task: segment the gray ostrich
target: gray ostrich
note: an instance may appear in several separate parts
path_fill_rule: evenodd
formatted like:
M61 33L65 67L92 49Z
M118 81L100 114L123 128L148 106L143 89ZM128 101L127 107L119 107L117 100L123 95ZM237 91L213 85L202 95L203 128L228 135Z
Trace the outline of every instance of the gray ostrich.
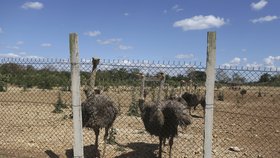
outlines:
M172 152L173 139L178 133L178 126L182 126L185 127L190 124L191 124L191 120L190 117L186 111L184 105L176 100L170 100L160 101L160 97L159 97L157 102L148 102L150 103L145 102L144 91L144 87L145 77L143 76L142 82L141 95L141 99L139 99L139 106L141 113L141 117L145 127L146 131L152 135L158 136L159 138L159 158L163 157L162 156L162 146L165 139L169 139L169 157L171 158ZM161 82L165 76L161 76ZM160 95L161 90L161 85L159 92Z
M182 94L182 85L185 84L185 81L182 80L181 82L180 91L180 96L182 96L178 98L182 101L182 99L184 100L189 110L189 114L192 116L191 112L192 110L192 106L196 111L196 107L200 104L203 108L205 114L206 101L205 103L205 96L200 94L194 94L186 92Z
M205 111L206 104L205 100L205 96L200 95L196 94L192 94L187 92L185 92L181 97L184 99L187 104L187 106L189 110L189 114L192 115L191 113L192 109L193 106L194 110L196 110L196 108L199 104L203 107L204 113Z
M90 83L91 85L85 90L87 98L81 105L82 109L82 119L83 127L86 127L94 130L95 134L95 145L97 152L98 150L98 139L99 133L101 128L105 128L104 142L104 146L103 155L105 155L106 143L107 138L109 129L113 124L117 116L119 110L118 110L117 106L108 96L100 94L100 91L96 90L94 90L95 79L96 73L96 68L99 62L99 59L94 59L93 57L92 61L93 65Z

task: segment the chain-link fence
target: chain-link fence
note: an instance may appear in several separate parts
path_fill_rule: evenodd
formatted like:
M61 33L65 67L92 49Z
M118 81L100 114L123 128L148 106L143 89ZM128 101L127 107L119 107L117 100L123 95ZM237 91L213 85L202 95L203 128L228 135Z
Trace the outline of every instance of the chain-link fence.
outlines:
M217 157L245 157L272 158L280 156L280 109L280 72L272 69L227 68L227 69L220 68L217 69L216 98L215 102L214 125L213 137L214 139L214 149L213 154Z
M73 133L71 99L70 64L68 60L35 59L2 59L0 65L0 121L0 157L73 157ZM279 71L237 68L217 68L215 91L213 145L213 157L280 157L280 75ZM165 75L165 83L161 95L162 100L166 100L173 96L179 96L186 92L200 96L205 94L205 65L194 63L161 62L118 60L102 60L97 68L96 87L102 91L101 93L108 96L117 104L120 111L109 133L106 148L102 148L104 130L100 134L100 154L105 149L107 158L116 157L120 158L137 157L157 157L158 151L159 137L152 136L146 131L140 115L141 113L138 107L138 101L140 97L141 81L138 73L142 73L149 77L157 76L162 71ZM203 144L204 122L202 106L198 106L196 110L192 110L192 124L184 128L179 128L178 135L174 140L172 152L172 157L203 157ZM93 130L83 128L84 142L84 157L94 157L98 156L94 143L95 137ZM92 69L92 64L90 60L81 60L81 98L83 102L86 98L84 91ZM158 98L159 82L151 81L146 83L147 101L154 101ZM163 148L163 157L168 157L168 143ZM186 84L182 84L183 79Z

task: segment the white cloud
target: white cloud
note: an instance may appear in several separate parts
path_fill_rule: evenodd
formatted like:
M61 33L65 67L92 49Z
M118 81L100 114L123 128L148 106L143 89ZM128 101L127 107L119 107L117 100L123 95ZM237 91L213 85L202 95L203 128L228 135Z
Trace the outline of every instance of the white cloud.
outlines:
M275 65L271 66L267 66L265 67L271 70L271 71L275 71L280 69L280 67L274 66Z
M83 34L91 37L94 37L99 35L102 33L99 31L87 31L89 32L86 32Z
M130 60L126 59L122 59L124 60L117 60L119 61L115 64L120 65L125 65L126 66L133 65L133 64Z
M32 58L35 59L33 58L39 59L43 59L45 57L35 56L25 56L21 58Z
M123 44L119 45L119 47L118 48L122 50L128 50L133 48L131 46L121 45Z
M228 63L224 63L223 65L222 63L222 66L226 67L230 67L232 66Z
M253 23L258 23L269 22L280 18L277 16L272 16L268 15L268 16L257 18L259 19L254 19L250 21Z
M20 55L26 55L28 53L24 52L19 52Z
M43 8L44 7L43 3L39 2L28 2L24 3L21 7L24 9L32 9L39 10Z
M122 39L120 38L109 38L111 39L107 39L103 40L99 39L96 41L101 45L113 45L118 49L122 50L126 50L133 49L133 47L131 46L126 45L122 43Z
M236 57L230 61L230 64L235 65L239 65L241 61L241 59L237 57Z
M229 63L227 63L223 64L223 66L229 67L232 66L237 66L241 63L241 59L238 57L233 58Z
M119 38L110 38L112 39L102 40L98 39L97 42L102 45L119 44L117 43L119 43L123 40Z
M6 48L8 49L19 50L19 47L17 46L7 46Z
M247 68L251 68L256 69L261 67L262 65L263 64L259 64L256 62L251 63L253 64L247 63L246 66Z
M22 41L17 41L16 45L21 45L25 43Z
M267 4L268 3L267 0L260 0L259 2L255 3L251 3L251 5L250 5L253 10L260 10L264 8Z
M247 52L247 49L244 48L240 51L244 52Z
M180 59L189 59L194 57L194 55L192 54L177 54L175 57L175 58Z
M270 56L264 59L265 64L269 66L273 66L275 61L280 61L280 56Z
M30 58L43 59L43 57L37 56L31 56L33 55L29 56L25 55L28 53L24 52L18 52L20 53L15 54L17 53L8 53L0 54L0 58Z
M164 10L163 13L165 14L169 11L166 10Z
M264 58L264 66L269 69L273 70L277 70L278 69L279 70L280 69L279 64L274 63L276 62L279 62L280 64L280 56L269 56L266 58Z
M53 45L49 43L42 43L41 46L44 47L51 47Z
M226 24L225 20L223 18L212 16L214 15L202 16L204 15L199 15L197 16L196 16L189 18L178 21L177 21L172 25L175 27L181 27L184 31L193 30L199 30L211 28L215 27L218 28Z
M264 63L259 63L255 61L253 63L249 63L247 58L242 58L242 59L238 57L233 58L232 60L228 62L223 64L223 66L227 67L244 66L249 69L257 69L262 67L271 69L272 70L280 69L279 65L278 65L274 62L280 61L280 56L268 56L268 57L263 59Z
M180 5L177 4L173 6L172 9L173 10L176 12L180 12L184 10L178 6Z
M25 42L21 41L17 41L16 44L17 45L10 46L6 46L7 49L15 50L19 50L21 48L19 46L23 44Z
M0 57L3 58L19 58L20 56L16 54L12 53L9 53L5 54L0 54Z
M129 16L129 13L125 12L127 13L122 14L125 16Z
M3 33L3 30L0 26L0 33Z

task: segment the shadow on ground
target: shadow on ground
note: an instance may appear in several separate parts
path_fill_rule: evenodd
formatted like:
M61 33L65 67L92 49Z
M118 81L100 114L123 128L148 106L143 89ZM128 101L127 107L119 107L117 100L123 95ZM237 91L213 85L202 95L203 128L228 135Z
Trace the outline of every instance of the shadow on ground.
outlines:
M158 146L158 144L149 144L142 142L138 142L136 143L129 143L129 144L124 146L119 144L117 145L120 147L129 148L133 150L134 151L127 152L115 157L116 158L143 158L145 157L154 158L158 156L155 154L155 150L157 150Z
M90 145L88 146L84 146L84 158L96 158L100 157L100 152L98 151L96 151L96 149L94 145ZM52 151L50 150L48 150L44 152L48 155L49 158L59 158L59 155L58 155ZM65 153L66 157L68 158L72 158L74 157L73 153L73 149L67 149Z
M114 158L142 158L144 157L155 158L157 157L157 153L156 155L155 152L158 148L158 144L149 144L142 142L138 142L136 143L130 143L126 145L118 144L117 143L118 148L122 148L125 149L129 148L133 150L132 151L126 152L124 150L124 153L117 156ZM100 156L100 152L98 151L96 151L96 149L94 145L84 146L84 158L99 158ZM55 153L51 150L46 150L45 152L48 156L50 158L59 158L60 156ZM72 158L74 157L73 153L73 149L67 149L65 153L66 157L68 158ZM108 152L110 151L105 151Z
M100 153L99 150L97 151L95 146L94 145L90 145L88 146L84 146L84 158L98 158L100 157ZM71 158L75 157L73 155L73 149L68 149L68 151L67 149L65 153L67 157L67 158Z

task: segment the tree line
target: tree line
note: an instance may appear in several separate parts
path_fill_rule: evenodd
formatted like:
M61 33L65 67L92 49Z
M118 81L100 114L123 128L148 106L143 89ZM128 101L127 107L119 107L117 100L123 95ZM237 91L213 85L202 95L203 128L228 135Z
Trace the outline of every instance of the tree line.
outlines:
M69 71L59 70L52 66L47 66L47 65L42 68L36 68L32 65L25 65L13 63L0 64L0 91L4 91L7 89L7 85L12 85L25 88L24 89L35 87L42 89L51 89L55 87L59 87L63 90L70 90L71 80L70 82L71 74ZM139 84L138 75L141 72L140 69L135 68L131 69L119 68L120 69L113 68L115 69L99 70L97 72L96 85L99 86L109 87L110 86L133 86ZM206 80L206 75L204 71L194 70L185 74L171 75L173 74L166 74L166 83L174 87L179 86L181 80L190 80L194 81L194 83L203 85ZM236 73L235 73L230 77L223 71L217 71L218 74L216 80L219 83L226 83L230 82L237 81L241 83L247 83L246 78ZM254 82L256 84L278 86L280 86L280 75L273 75L266 73L260 76L259 80ZM90 72L85 71L81 71L81 85L86 85L90 75ZM152 76L151 74L147 73L146 76Z

